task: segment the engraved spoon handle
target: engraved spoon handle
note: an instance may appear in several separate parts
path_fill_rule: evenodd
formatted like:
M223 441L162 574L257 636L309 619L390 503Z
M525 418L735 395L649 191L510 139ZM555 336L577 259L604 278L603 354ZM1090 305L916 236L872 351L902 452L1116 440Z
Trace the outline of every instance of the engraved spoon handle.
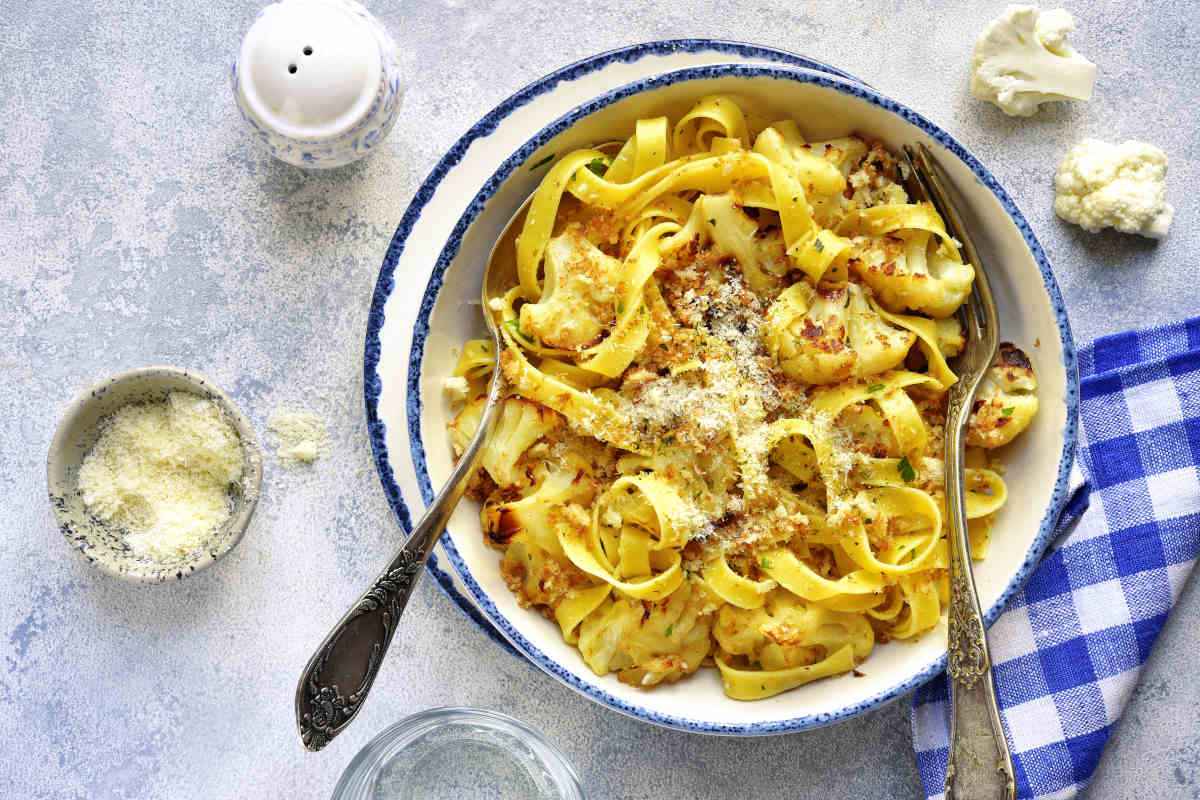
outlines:
M483 444L489 436L498 414L500 387L503 381L497 364L494 369L487 402L476 433L448 480L402 547L374 583L339 621L310 659L301 676L296 693L296 715L301 739L307 749L319 751L351 722L367 696L405 608L426 562L482 458ZM493 328L496 354L500 352L498 336Z

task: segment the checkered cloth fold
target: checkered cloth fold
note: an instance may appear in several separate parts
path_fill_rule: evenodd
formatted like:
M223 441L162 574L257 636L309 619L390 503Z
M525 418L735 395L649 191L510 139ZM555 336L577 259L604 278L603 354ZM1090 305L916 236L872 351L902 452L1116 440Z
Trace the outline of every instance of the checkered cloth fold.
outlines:
M1170 326L1103 337L1079 352L1081 438L1078 448L1079 488L1068 502L1059 523L1060 536L1028 582L993 625L989 634L998 694L1015 768L1018 798L1073 798L1084 789L1097 767L1104 745L1126 704L1152 647L1200 552L1200 317ZM943 675L916 692L912 715L914 749L926 796L943 799L949 725L947 684Z

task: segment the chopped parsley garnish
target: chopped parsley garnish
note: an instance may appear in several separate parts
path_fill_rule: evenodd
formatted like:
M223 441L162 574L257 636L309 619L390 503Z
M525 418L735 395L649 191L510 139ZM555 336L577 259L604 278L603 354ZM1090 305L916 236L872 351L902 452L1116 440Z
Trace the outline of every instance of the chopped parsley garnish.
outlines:
M618 300L616 304L616 311L618 315L623 313L625 309L625 305L623 301Z
M658 345L659 349L664 351L668 351L669 349L668 345L664 342L660 342Z
M1001 413L1004 417L1008 417L1012 416L1015 411L1015 407L1010 406L1002 409Z
M813 243L813 249L817 252L822 252L825 248L824 243L820 239L816 239Z
M667 627L665 631L665 636L670 637L673 631L673 624Z
M760 560L760 564L761 568L766 569L771 569L771 561L765 557Z
M916 476L916 472L906 456L901 458L898 464L898 471L901 478L906 482L912 482Z
M866 389L870 393L875 393L880 391L885 388L885 384L881 383L876 383L871 385Z
M533 343L533 339L524 332L520 327L520 323L518 318L514 318L506 321L505 324L514 334L529 343Z
M538 169L544 166L552 161L555 157L553 153L546 156L545 157L529 167L529 171L533 171Z
M596 158L587 163L587 168L592 172L598 176L603 177L606 173L609 166L610 162L603 158Z
M708 220L708 224L713 227L716 227L717 223L716 219L715 218L711 218Z

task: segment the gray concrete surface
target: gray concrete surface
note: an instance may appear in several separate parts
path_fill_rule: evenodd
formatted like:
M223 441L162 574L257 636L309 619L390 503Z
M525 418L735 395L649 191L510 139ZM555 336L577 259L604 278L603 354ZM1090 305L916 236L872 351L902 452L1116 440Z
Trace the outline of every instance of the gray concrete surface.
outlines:
M359 722L320 756L301 751L292 721L293 680L316 640L375 571L398 538L368 456L361 403L361 348L369 294L383 251L412 193L440 154L480 115L521 85L568 61L614 46L657 38L717 35L794 49L839 65L929 115L975 150L1019 200L1053 258L1078 339L1200 312L1200 210L1191 189L1200 179L1196 122L1200 14L1192 2L1075 2L1078 47L1101 66L1096 99L1016 121L970 99L964 90L973 36L1005 3L898 0L861 6L844 2L521 3L517 0L369 3L401 41L412 84L401 120L384 149L368 162L331 174L306 174L270 160L243 129L227 91L227 63L257 6L243 1L4 0L0 5L0 504L0 796L35 798L325 798L350 757L375 731L413 711L446 703L501 708L546 732L575 762L596 798L901 798L919 795L904 702L826 730L762 740L719 740L654 729L594 706L494 646L427 582L414 599L399 641ZM161 361L207 371L237 398L261 431L276 404L307 404L332 421L333 453L308 473L287 472L271 462L256 523L239 549L212 571L179 584L152 588L125 585L97 573L64 546L44 501L43 459L59 411L79 388L117 370ZM1169 624L1090 793L1093 798L1200 798L1200 683L1195 680L1200 589L1193 580ZM1051 210L1053 170L1066 147L1084 135L1146 138L1171 155L1170 195L1179 208L1172 236L1160 244L1114 234L1092 236L1056 221Z

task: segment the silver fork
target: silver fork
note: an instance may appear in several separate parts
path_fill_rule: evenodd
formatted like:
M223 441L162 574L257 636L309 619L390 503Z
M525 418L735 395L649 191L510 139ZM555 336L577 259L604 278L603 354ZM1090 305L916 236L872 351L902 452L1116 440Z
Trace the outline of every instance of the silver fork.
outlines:
M998 708L984 623L972 572L964 496L964 433L978 387L997 355L999 331L997 312L982 262L926 146L904 147L904 154L915 180L910 183L920 197L932 203L945 221L948 232L961 243L963 254L976 271L972 291L960 313L966 333L966 345L957 362L959 381L949 389L945 428L945 489L950 541L950 604L948 612L948 676L951 698L950 742L945 785L947 800L1012 800L1015 796L1014 771Z

